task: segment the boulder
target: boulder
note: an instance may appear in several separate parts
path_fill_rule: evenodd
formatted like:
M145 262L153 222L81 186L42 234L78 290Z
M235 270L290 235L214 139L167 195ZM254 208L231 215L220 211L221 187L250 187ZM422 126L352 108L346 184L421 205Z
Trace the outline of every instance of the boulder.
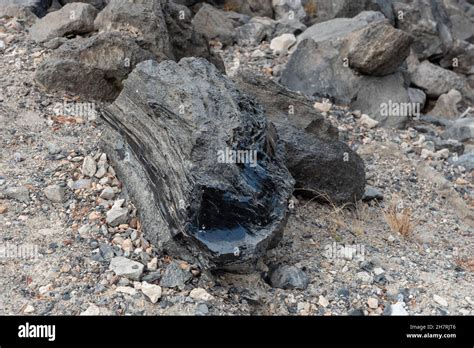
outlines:
M28 7L24 7L17 5L0 5L0 18L15 18L23 22L28 26L32 25L39 19Z
M275 38L271 41L270 48L276 53L288 52L289 48L296 43L296 39L295 35L291 34L284 34Z
M262 17L253 17L248 23L242 26L238 27L235 31L236 39L240 45L258 45L264 40L270 41L273 38L277 22L271 19Z
M179 5L169 0L163 3L163 12L166 14L165 19L172 49L173 54L176 60L178 60L184 57L202 57L208 60L216 66L221 71L225 71L225 67L222 59L211 51L209 44L206 38L195 30L192 21L192 13L186 6Z
M100 12L95 21L95 28L101 31L112 31L116 30L129 32L135 38L142 48L152 52L160 60L173 58L170 41L162 8L162 1L133 0L133 2L128 0L115 0L109 2L107 6Z
M463 41L474 43L474 5L469 3L464 0L445 0L444 4L452 25L451 28L452 34L454 38Z
M449 126L444 133L441 134L443 139L453 139L461 142L468 141L474 139L474 118L461 118L463 119L458 119L452 122Z
M279 20L284 19L292 20L296 19L303 22L307 16L302 3L301 0L272 0L272 4L275 15L275 19Z
M395 15L396 27L410 34L414 39L413 49L417 56L422 60L435 56L439 56L448 51L452 44L453 39L450 30L451 24L445 8L442 1L422 0L396 0L392 2Z
M193 19L193 24L196 31L205 36L209 40L217 40L226 45L232 44L234 41L234 27L231 21L228 20L224 12L208 4L203 4Z
M56 11L50 13L36 22L30 29L30 38L39 43L44 42L59 37L88 33L94 30L94 20L99 12L92 6L85 3L71 3Z
M452 89L463 90L465 87L465 82L461 76L450 70L444 69L428 61L424 61L420 64L419 64L411 75L411 79L413 84L424 90L429 97L436 98L443 94L448 92Z
M102 139L104 148L139 211L144 232L147 238L159 248L179 258L199 262L205 269L222 269L241 272L252 271L258 259L281 238L286 219L288 202L293 190L293 179L284 165L284 148L271 124L266 121L263 109L251 98L239 92L231 81L219 73L213 65L201 58L183 58L179 63L147 61L138 65L125 82L123 91L113 104L104 111L104 118L109 126Z
M88 38L78 38L67 42L58 49L42 64L38 68L35 78L38 83L48 90L55 91L65 91L96 100L113 100L121 90L121 82L139 62L154 58L153 54L140 48L133 39L116 32L107 32Z
M433 110L429 114L433 116L439 116L447 118L457 118L460 114L457 106L462 100L462 96L460 92L452 88L448 93L441 95L437 101L435 106Z
M400 111L400 105L407 109L407 105L410 101L408 95L407 84L401 71L383 77L362 75L350 67L350 61L347 57L352 45L351 32L368 26L371 20L376 27L380 18L377 14L363 13L355 19L336 19L313 26L300 36L307 36L308 38L299 43L298 47L292 55L281 76L281 83L289 89L301 92L305 95L331 99L337 103L348 105L365 113L379 122L381 126L398 127L403 127L407 120L413 113ZM401 62L393 53L384 55L384 60L378 60L371 71L388 72ZM380 45L379 34L368 37L363 46L370 52ZM378 30L392 31L391 26L379 24ZM392 105L398 106L398 112L392 112Z
M11 5L16 5L20 7L26 8L33 12L36 16L41 17L45 16L47 12L49 7L51 6L52 0L2 0L0 7Z
M383 76L391 74L396 71L409 55L411 45L413 41L412 37L400 30L395 29L386 22L376 22L366 26L362 29L351 34L348 39L350 43L350 48L348 54L349 66L362 74L378 76Z
M303 96L297 94L272 81L248 71L242 71L235 79L240 89L245 91L253 97L265 108L267 117L270 121L274 123L286 149L285 163L290 172L295 179L298 193L310 198L315 197L333 202L352 202L361 198L364 191L365 179L365 172L363 160L344 143L338 141L338 131L317 111L312 107L312 103Z

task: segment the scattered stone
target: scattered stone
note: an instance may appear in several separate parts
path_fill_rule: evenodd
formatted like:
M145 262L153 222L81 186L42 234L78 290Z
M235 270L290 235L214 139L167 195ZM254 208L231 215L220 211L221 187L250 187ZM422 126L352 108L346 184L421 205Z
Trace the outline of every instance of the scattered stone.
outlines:
M379 123L379 122L371 118L367 115L366 114L362 114L359 120L360 124L365 127L371 129L377 127L377 126Z
M445 139L453 139L462 142L474 139L474 118L464 118L462 119L458 119L452 122L449 126L444 133L441 134L441 137Z
M428 61L424 61L417 66L415 70L411 75L412 82L426 92L428 96L436 98L453 89L460 90L464 88L465 84L462 78L454 72L440 67Z
M33 25L30 30L30 35L33 40L39 43L48 41L49 40L71 34L82 34L90 32L94 30L94 20L98 12L94 7L89 4L76 2L78 3L74 3L68 4L60 9L61 10L51 12Z
M153 304L157 303L160 298L161 298L162 294L162 289L159 285L150 284L145 281L141 283L141 290L150 300Z
M452 119L453 118L457 118L459 115L458 107L457 106L462 100L462 96L460 92L454 89L452 89L447 93L440 96L437 101L435 107L429 114L435 116L439 116L448 118Z
M378 307L378 299L374 298L369 298L367 302L367 303L369 307L369 308L373 309L377 309Z
M373 281L373 277L368 273L364 271L360 272L359 271L356 275L356 278L362 282L367 284L371 284Z
M349 39L350 43L350 47L348 55L349 66L363 74L377 76L385 76L394 73L406 59L410 52L410 48L413 41L412 37L401 30L395 29L389 24L383 21L369 24L368 26L350 35Z
M291 34L284 34L275 38L271 41L270 47L275 53L279 53L286 52L296 43L296 39L295 35Z
M35 309L32 305L28 304L23 311L23 313L28 314L34 313Z
M384 195L379 190L372 186L368 185L366 185L363 197L362 198L363 201L366 201L379 200L379 201L384 199Z
M109 268L114 271L116 275L125 277L132 280L139 280L143 272L144 265L138 262L128 259L124 257L114 257L111 261Z
M322 112L326 112L326 113L330 111L332 107L332 105L330 102L324 101L321 103L317 102L314 104L314 108L319 111Z
M288 289L297 289L302 290L306 289L309 283L309 280L307 276L303 271L298 268L294 266L283 265L278 267L271 273L270 278L270 283L273 287L277 288Z
M51 201L57 203L59 203L64 202L65 198L65 188L61 186L57 185L52 185L45 188L44 191L45 196Z
M120 200L115 202L111 209L107 212L106 217L106 221L110 226L115 227L128 222L128 208L122 208L123 200Z
M110 187L105 187L107 188L104 188L100 195L100 198L107 200L111 200L115 197L115 193L114 189Z
M188 270L181 268L179 262L173 261L167 266L163 275L160 281L160 286L168 288L174 288L176 287L181 288L192 278L192 274Z
M397 302L397 303L390 305L388 313L392 316L407 316L409 315L405 308L405 304L402 302Z
M319 297L318 304L325 308L329 305L329 302L324 296L320 295Z
M94 304L90 304L88 308L84 312L80 313L80 316L97 316L101 314L100 312L100 308Z
M199 301L204 301L206 302L211 301L215 298L204 289L202 288L196 288L191 291L189 296L193 299Z
M208 4L204 3L194 17L193 22L194 27L197 32L204 35L209 40L217 40L226 45L232 44L234 40L234 35L235 31L231 21L228 20L224 12Z
M442 297L438 295L434 294L433 296L433 300L440 305L444 307L448 307L448 303L447 300Z
M115 290L116 292L123 293L133 296L137 293L136 289L128 286L118 286Z
M207 305L204 303L199 303L196 307L195 315L198 316L204 316L208 314L209 313L209 309Z
M18 187L10 187L6 189L5 194L7 198L16 200L17 201L23 203L27 203L30 201L29 190L25 187L22 186Z
M92 156L86 156L84 159L83 165L82 168L82 174L85 176L89 177L93 177L95 174L97 169L97 165L95 161Z

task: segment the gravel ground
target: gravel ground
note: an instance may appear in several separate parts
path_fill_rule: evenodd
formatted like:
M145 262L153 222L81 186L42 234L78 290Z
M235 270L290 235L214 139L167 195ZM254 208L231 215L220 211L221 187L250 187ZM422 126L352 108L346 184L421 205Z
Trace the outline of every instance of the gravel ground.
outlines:
M211 275L184 261L174 260L154 249L142 234L132 201L123 203L130 213L129 220L112 227L107 213L118 199L126 198L125 189L98 149L102 126L99 115L91 115L87 118L56 115L54 109L65 103L86 102L71 96L46 94L37 87L33 78L36 67L50 52L28 41L20 25L5 29L0 22L0 33L7 44L0 58L0 227L1 233L0 256L0 314L63 315L95 314L110 315L392 315L399 314L472 315L474 307L472 291L474 265L473 252L473 175L461 167L450 165L447 159L421 159L420 127L436 127L416 121L406 131L364 128L358 113L334 105L326 115L340 130L342 139L356 149L366 162L368 182L383 198L343 208L297 198L282 242L259 263L259 272L250 275L218 274ZM231 75L238 65L264 72L274 79L288 56L275 56L264 43L261 47L231 48L221 52ZM280 265L297 266L286 271L296 278L296 289L270 287L269 276ZM410 216L411 224L405 236L389 226L391 207ZM104 173L90 177L84 174L89 166L102 168ZM22 257L10 257L19 246L31 253ZM110 268L111 259L131 263ZM133 269L132 259L143 266Z

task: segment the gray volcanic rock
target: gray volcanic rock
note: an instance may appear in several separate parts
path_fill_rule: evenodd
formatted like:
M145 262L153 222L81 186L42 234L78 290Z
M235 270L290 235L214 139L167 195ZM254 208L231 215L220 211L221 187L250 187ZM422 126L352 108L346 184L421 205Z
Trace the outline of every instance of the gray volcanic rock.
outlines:
M51 6L52 0L2 0L0 6L11 5L18 5L18 6L27 8L33 12L33 13L39 17L43 17L47 12L48 8Z
M231 81L219 73L213 65L201 58L183 58L180 62L166 61L159 64L153 61L143 62L130 74L119 97L105 112L104 118L110 126L104 136L103 145L119 176L124 182L141 216L142 226L148 239L167 252L183 259L198 260L204 268L217 268L242 272L251 270L268 248L275 245L281 237L286 220L287 206L293 190L293 180L283 163L284 150L272 125L266 121L263 109L252 99L238 91Z
M390 25L384 22L375 22L356 32L350 35L348 39L350 43L350 47L348 55L349 63L350 67L365 75L383 76L391 74L396 71L409 55L413 38L402 31L395 29Z
M338 132L312 105L304 96L295 93L272 81L248 71L243 71L236 79L239 88L254 97L265 109L267 118L274 123L286 149L286 165L296 181L297 192L309 197L318 197L323 200L328 199L333 202L352 202L361 198L364 191L365 179L364 163L360 157L345 144L338 141Z
M187 7L177 4L170 0L163 2L163 12L166 14L165 19L172 49L175 59L178 60L184 57L201 57L205 58L215 65L220 71L225 71L225 67L221 58L211 52L209 44L206 38L201 34L196 31L192 23L192 13Z
M71 34L82 34L90 32L94 30L94 20L98 13L98 11L91 5L84 3L71 3L56 11L50 13L36 22L30 29L30 37L35 41L39 43L44 42L59 37L65 36Z
M81 38L70 40L53 53L46 62L39 66L36 75L36 81L48 90L61 91L67 91L90 98L100 100L113 100L121 90L121 82L139 62L154 58L153 54L140 48L132 39L115 32L110 32L87 38Z
M428 61L424 61L417 66L415 70L411 75L412 83L425 91L428 96L435 98L450 91L452 89L456 89L461 91L465 88L466 84L462 77L454 72L440 67Z
M107 6L100 12L95 21L95 28L101 31L106 31L117 30L130 32L137 40L141 47L150 51L156 55L160 59L174 59L171 50L170 41L163 12L162 1L135 0L132 2L128 0L115 0L109 2Z
M235 38L234 27L231 21L226 17L225 12L215 8L208 4L203 4L200 9L193 18L193 24L196 31L205 36L209 40L217 40L221 42L225 45L233 44Z
M285 162L288 169L296 180L295 191L304 196L310 198L315 197L322 201L327 201L336 203L355 202L363 197L365 185L365 172L363 160L345 144L336 140L330 141L321 139L294 127L281 124L275 124L280 136L285 145L286 153Z
M59 0L59 2L61 5L65 5L69 3L78 2L87 3L93 6L98 10L100 11L101 10L106 6L109 1L110 0Z
M396 0L392 2L395 15L396 27L410 34L415 39L413 49L419 59L426 59L433 56L440 55L449 50L453 42L453 38L451 32L451 23L445 7L443 1L421 0Z

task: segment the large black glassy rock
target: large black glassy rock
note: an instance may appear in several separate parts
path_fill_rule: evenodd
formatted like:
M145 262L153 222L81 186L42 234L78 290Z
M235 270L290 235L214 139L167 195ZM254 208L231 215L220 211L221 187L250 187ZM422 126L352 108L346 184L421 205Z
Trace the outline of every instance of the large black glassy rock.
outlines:
M203 58L184 58L178 63L171 61L162 62L148 61L140 63L124 83L124 89L117 99L106 111L104 117L110 126L104 137L104 146L135 203L140 213L145 233L150 240L168 253L197 260L208 269L222 269L248 272L269 247L276 244L281 237L286 218L288 202L293 189L293 180L283 163L283 148L271 123L267 122L262 107L251 98L241 93L228 78L220 74L214 66Z

